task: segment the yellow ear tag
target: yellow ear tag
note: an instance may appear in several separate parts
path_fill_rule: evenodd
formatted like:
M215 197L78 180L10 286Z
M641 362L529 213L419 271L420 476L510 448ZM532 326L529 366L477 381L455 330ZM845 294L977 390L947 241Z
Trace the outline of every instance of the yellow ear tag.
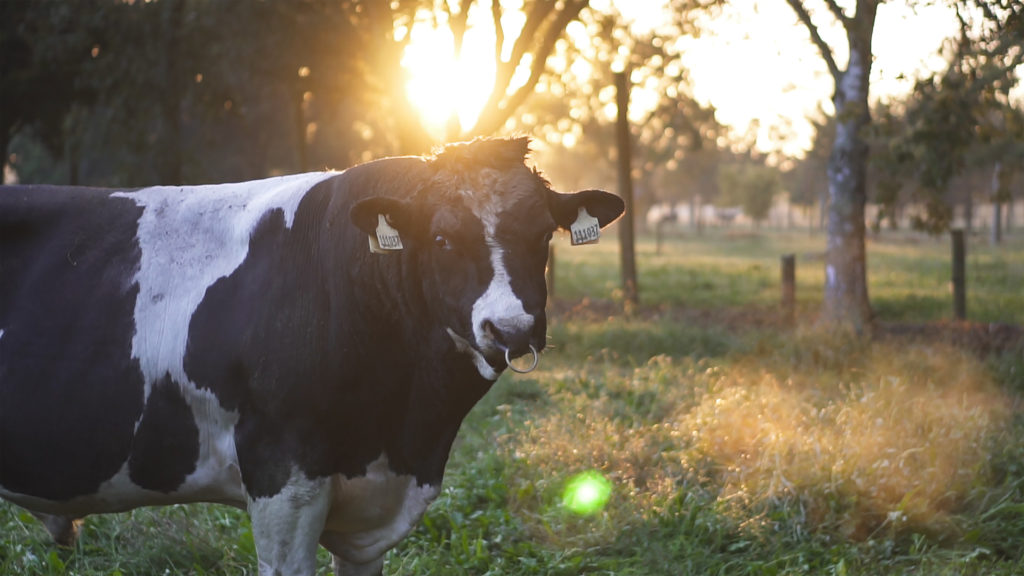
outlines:
M385 216L382 214L378 214L378 225L376 229L376 235L368 235L370 250L373 253L386 253L403 249L401 239L398 231L387 223Z
M597 243L600 238L600 228L599 221L588 213L584 207L580 207L576 221L570 226L571 238L571 243L573 246L585 244Z

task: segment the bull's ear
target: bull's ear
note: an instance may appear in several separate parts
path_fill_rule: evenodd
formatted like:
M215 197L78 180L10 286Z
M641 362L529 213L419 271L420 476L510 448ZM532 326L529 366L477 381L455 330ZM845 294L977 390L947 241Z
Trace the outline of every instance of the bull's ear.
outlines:
M590 216L596 218L601 228L613 222L623 214L625 207L623 200L614 194L599 190L585 190L576 193L566 194L549 191L549 203L554 220L559 227L568 230L579 217L579 209L584 207Z
M388 197L372 197L356 202L350 209L350 219L359 229L368 234L374 234L378 225L379 215L383 215L389 224L400 230L406 227L411 210L407 201Z
M403 230L411 233L411 219L412 212L409 202L389 197L373 197L359 201L353 205L349 212L350 218L354 224L370 238L369 244L371 252L384 252L401 250L403 246L400 235Z

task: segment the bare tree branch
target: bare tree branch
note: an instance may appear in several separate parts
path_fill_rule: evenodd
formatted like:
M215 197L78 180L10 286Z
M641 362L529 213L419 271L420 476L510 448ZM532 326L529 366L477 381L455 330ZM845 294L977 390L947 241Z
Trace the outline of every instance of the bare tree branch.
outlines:
M842 77L842 73L837 64L831 48L822 37L817 27L813 22L809 13L806 9L801 0L786 0L788 4L792 7L798 18L806 27L810 35L812 41L818 48L833 78L838 86Z
M852 19L848 16L845 13L835 0L825 0L826 5L835 17L843 24L844 28L848 29Z
M580 12L589 4L589 0L568 1L560 10L557 2L537 2L531 11L530 17L535 17L539 5L545 4L544 15L531 25L529 18L516 42L516 48L508 64L513 72L525 54L529 45L540 29L543 22L548 20L548 16L554 13L554 17L543 31L543 39L533 52L530 75L527 82L505 99L511 78L511 73L504 82L496 82L495 90L470 133L474 135L486 135L497 131L514 111L519 107L534 90L546 66L547 61L568 23L577 18ZM532 32L527 32L528 26Z
M491 7L492 17L495 34L495 44L494 59L496 63L500 62L505 40L503 26L501 22L502 14L502 10L500 0L492 0Z
M526 53L538 30L550 13L556 9L556 2L552 0L538 0L530 8L527 18L519 35L514 43L512 51L508 60L501 59L499 54L496 61L497 69L495 88L492 98L496 96L500 99L505 92L516 68Z
M500 108L501 102L505 97L516 69L535 38L538 30L547 17L556 7L556 2L552 0L544 0L533 3L527 14L527 18L519 35L514 42L511 54L507 60L502 58L502 47L496 44L495 61L495 80L491 93L483 107L477 123L479 125L484 117L496 114ZM492 15L500 11L500 7L496 9L492 2ZM491 0L496 4L499 0Z
M464 39L468 24L468 14L474 0L465 0L456 3L459 5L457 11L450 0L444 1L444 7L449 19L449 26L452 32L454 41L454 53L457 59L460 56Z

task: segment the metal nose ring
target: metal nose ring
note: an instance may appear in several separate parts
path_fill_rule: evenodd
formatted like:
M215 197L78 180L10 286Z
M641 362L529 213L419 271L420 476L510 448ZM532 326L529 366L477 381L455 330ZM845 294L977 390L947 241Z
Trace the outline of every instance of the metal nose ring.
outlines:
M507 347L505 350L505 358L508 368L517 373L524 374L531 372L538 366L539 360L539 356L535 348L531 345L528 345L533 356L533 361L531 366L526 369L518 369L511 364L510 351Z

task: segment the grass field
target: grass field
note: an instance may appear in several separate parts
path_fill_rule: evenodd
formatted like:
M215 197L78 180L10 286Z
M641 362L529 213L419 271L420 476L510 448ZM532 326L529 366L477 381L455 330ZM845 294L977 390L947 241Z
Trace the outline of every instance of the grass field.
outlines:
M988 323L1024 324L1024 236L992 249L976 237L968 247L968 314L974 325L951 322L949 240L898 233L869 241L869 292L882 329L870 342L820 331L812 323L821 300L824 239L801 233L710 230L703 236L676 234L657 255L649 238L639 242L641 306L627 316L621 312L616 245L612 237L595 246L576 248L558 242L556 286L547 350L538 370L528 375L504 375L464 423L449 465L443 492L413 535L389 555L384 573L485 575L574 574L672 575L687 574L1023 574L1024 566L1024 348L1013 330ZM253 574L256 564L250 529L242 512L214 505L138 510L129 514L90 518L74 550L51 547L42 528L24 511L0 503L0 574ZM607 505L591 516L572 513L563 504L565 488L574 475L597 470L613 486ZM778 314L780 254L797 254L798 323L788 327ZM327 553L321 552L321 574L329 574Z

